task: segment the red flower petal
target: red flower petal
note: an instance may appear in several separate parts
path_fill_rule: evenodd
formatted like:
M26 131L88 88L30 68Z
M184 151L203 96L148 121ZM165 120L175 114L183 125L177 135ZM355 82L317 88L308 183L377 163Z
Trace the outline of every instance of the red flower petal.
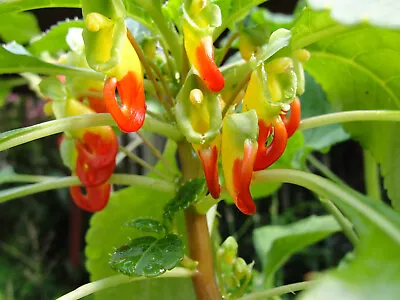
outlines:
M286 148L287 140L287 134L285 125L279 116L272 125L273 126L274 136L273 140L269 146L265 146L267 139L271 133L272 127L266 125L264 121L260 120L258 123L259 127L258 148L256 159L254 165L254 171L263 170L273 164L282 155Z
M70 192L71 196L75 204L80 208L87 211L92 212L100 211L105 207L108 202L110 196L111 190L111 184L104 184L99 186L91 188L86 186L86 195L83 194L80 186L70 186Z
M146 109L143 82L142 78L138 78L133 72L128 72L118 83L116 77L111 77L106 80L103 91L105 104L108 110L122 131L127 132L134 132L140 129L144 122ZM122 106L119 105L115 95L115 89L117 88L120 95Z
M220 195L220 188L218 172L218 150L216 146L207 148L201 149L197 152L202 162L204 172L208 188L211 195L214 199L218 199Z

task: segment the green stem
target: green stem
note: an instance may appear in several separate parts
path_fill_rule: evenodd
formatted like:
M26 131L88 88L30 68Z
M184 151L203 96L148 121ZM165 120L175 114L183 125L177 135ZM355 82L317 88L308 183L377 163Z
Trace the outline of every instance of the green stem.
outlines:
M328 180L319 176L300 171L289 169L272 169L256 172L253 174L253 183L266 182L279 182L290 183L302 186L314 192L320 196L329 199L340 207L347 207L356 211L367 218L400 245L400 231L389 221L378 212L363 201L360 200L347 190Z
M400 111L386 110L356 110L354 111L349 111L327 114L314 117L307 118L302 120L299 127L300 130L304 130L313 128L337 123L341 123L361 121L391 121L400 122Z
M252 293L238 299L241 300L249 300L266 299L290 293L294 293L294 292L303 290L308 288L316 282L314 281L304 281L306 282L301 282L282 286L266 290L266 291Z
M18 187L8 189L0 191L0 203L25 196L38 193L45 191L68 187L75 185L80 185L80 182L77 176L70 176L61 178ZM153 189L164 192L175 192L176 188L174 183L163 180L144 176L128 174L113 174L108 182L113 184L128 185L138 185L144 187Z
M110 114L100 113L102 114L88 114L45 122L35 125L13 130L0 134L0 151L4 150L38 139L66 131L79 129L98 126L116 126L115 122ZM163 122L149 116L146 116L145 122L142 129L160 134L177 141L182 140L183 137L179 130L173 125Z
M358 243L358 237L355 232L354 232L352 223L348 220L334 204L329 200L322 198L320 198L321 203L324 205L327 210L336 220L339 224L343 230L343 231L346 236L355 247Z
M314 167L319 171L326 177L331 180L340 185L346 185L346 183L340 178L335 174L325 165L312 155L310 154L307 158L307 159L313 167Z
M370 198L381 202L382 200L380 180L379 170L378 165L372 155L368 150L363 150L364 164L364 177L367 197L368 195Z
M168 271L160 276L151 279L144 277L131 277L123 275L117 275L109 277L86 284L81 286L73 291L56 299L58 300L71 300L80 299L84 297L103 290L108 288L136 281L147 280L154 280L160 278L184 278L191 277L196 273L192 271L184 268L177 267L170 271Z
M176 175L179 175L177 171L173 169L167 160L163 155L145 136L145 135L139 132L137 132L137 134L143 143L144 144L147 146L156 158L163 162L164 166L172 173Z
M140 139L136 138L133 140L128 144L124 147L127 151L131 152L143 143L142 142ZM118 165L126 156L126 154L125 153L120 151L117 155L116 158L116 165Z
M170 178L163 173L158 170L153 166L148 163L147 162L136 155L128 151L128 150L121 146L119 146L120 151L122 151L126 156L140 165L145 168L154 173L154 174L167 181L172 181Z
M239 34L240 33L236 32L232 34L231 35L228 40L225 44L223 48L222 49L222 54L221 54L216 62L217 65L219 66L223 61L233 43L239 36Z
M11 174L6 176L0 180L0 184L6 183L23 182L31 183L34 182L41 182L58 179L58 177L48 176L33 175L23 174Z
M168 102L171 106L175 103L173 103L173 98L168 87L164 77L161 73L161 72L154 62L150 61L148 62L150 66L155 73L163 88L166 94L168 101Z

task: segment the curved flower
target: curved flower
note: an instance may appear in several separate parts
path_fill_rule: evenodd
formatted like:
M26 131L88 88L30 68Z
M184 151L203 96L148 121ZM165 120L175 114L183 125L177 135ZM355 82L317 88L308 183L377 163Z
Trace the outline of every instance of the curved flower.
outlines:
M75 204L80 208L89 212L96 212L102 210L107 204L110 196L111 190L111 184L106 183L95 187L85 187L86 193L87 194L83 194L80 186L70 186L70 193L73 199Z
M125 14L124 3L120 0L116 0L111 3L103 1L84 0L83 5L83 11L85 19L85 28L83 32L85 43L86 55L89 66L97 71L102 72L107 76L103 91L105 105L121 130L125 132L134 132L140 129L144 122L146 109L144 89L142 67L136 52L130 43L127 36L127 30L124 22ZM115 89L118 89L121 104L120 106L115 94Z
M220 130L222 123L221 105L218 97L207 89L197 75L191 74L186 80L184 85L177 97L177 103L174 108L177 124L180 129L187 139L192 145L201 160L210 194L216 199L220 197L220 188L218 172L218 157L220 146L219 130Z
M256 208L249 190L253 171L254 164L256 159L258 145L256 140L258 132L257 117L255 110L251 110L240 114L233 114L226 116L223 123L221 152L222 156L222 163L227 190L233 199L239 210L245 214L253 214Z
M190 63L195 68L210 90L214 92L218 92L224 88L225 81L214 59L214 51L212 35L215 27L219 26L221 23L221 13L218 6L205 0L195 0L191 1L188 1L183 5L184 17L182 21L182 25L184 36L184 45Z
M254 170L262 170L273 164L283 153L286 148L287 140L287 134L285 125L280 116L281 110L281 106L270 102L266 97L262 73L264 70L255 70L252 74L243 102L243 110L246 111L253 109L257 112L259 129L258 140L258 147L256 159L254 166ZM267 145L267 140L273 134L273 138L269 145Z

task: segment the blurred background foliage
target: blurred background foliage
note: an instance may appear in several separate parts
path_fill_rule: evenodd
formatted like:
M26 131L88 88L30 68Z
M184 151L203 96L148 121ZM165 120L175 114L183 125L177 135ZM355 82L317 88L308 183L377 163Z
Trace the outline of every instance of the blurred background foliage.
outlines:
M51 299L87 282L89 278L84 266L84 235L87 229L90 214L80 211L72 204L67 189L46 192L3 203L0 210L0 299ZM257 202L257 213L251 217L241 214L234 206L222 202L218 208L220 217L218 223L221 239L232 236L237 239L239 246L239 255L248 262L255 261L255 268L261 272L261 262L255 251L253 240L253 229L268 225L283 225L295 222L311 215L324 215L327 211L311 192L296 186L283 185L280 189L269 196ZM51 136L0 153L1 176L5 176L12 168L16 173L61 176L69 175L68 170L63 166L57 147L58 136ZM305 280L311 277L316 270L323 270L338 264L346 252L351 251L351 245L341 233L336 233L323 240L302 250L291 257L277 275L277 282L287 284ZM364 188L362 150L356 142L346 141L347 137L344 132L336 133L334 139L342 142L332 147L329 152L324 151L324 145L316 145L327 132L305 133L305 151L309 152L315 149L322 151L314 154L317 159L322 162L351 187L362 192ZM41 122L47 119L42 112L43 103L37 99L26 89L14 89L0 110L0 132ZM43 31L58 21L68 18L81 17L80 9L45 9L33 11ZM285 1L271 0L264 6L273 12L292 13L297 0ZM126 160L119 167L118 172L144 172L140 167ZM315 84L312 92L306 93L302 99L304 107L316 97L316 93L323 94ZM140 147L135 150L137 154L149 160L154 160L146 150ZM305 163L310 170L318 173L314 165L299 158L299 164ZM124 135L122 143L126 145L131 137ZM1 184L1 189L10 188L12 184ZM304 116L310 110L304 108Z

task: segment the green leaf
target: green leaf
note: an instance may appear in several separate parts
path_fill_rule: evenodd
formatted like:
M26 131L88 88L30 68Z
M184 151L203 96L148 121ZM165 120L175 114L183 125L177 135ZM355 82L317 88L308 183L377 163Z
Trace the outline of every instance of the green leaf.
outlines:
M222 15L222 25L215 30L214 34L214 38L219 37L225 29L230 28L237 22L245 18L251 9L266 1L267 0L214 0L214 3L220 7Z
M160 239L157 239L151 236L140 237L133 240L117 249L112 255L110 259L110 264L112 268L128 276L137 276L156 277L172 269L183 259L184 253L184 246L182 241L176 234L170 234Z
M42 8L59 7L70 7L81 8L81 0L13 0L11 1L4 1L0 2L0 14L30 10Z
M116 248L125 243L130 239L135 239L142 236L141 231L132 231L132 229L125 226L126 222L135 218L149 218L160 221L164 206L174 194L155 191L154 189L149 189L137 187L130 187L112 194L109 202L105 209L95 214L90 221L90 228L87 233L86 238L87 246L85 252L87 259L86 266L90 274L91 281L98 280L110 276L115 275L116 271L112 270L108 264L109 256ZM164 278L166 279L149 280L134 282L127 285L122 285L114 288L110 288L99 293L95 294L95 298L104 300L119 299L129 299L133 300L140 299L194 299L194 294L191 279L180 279ZM183 219L179 221L183 224Z
M197 179L192 179L184 183L179 189L176 196L165 205L164 210L164 215L163 213L164 220L167 224L173 221L175 215L179 212L184 210L204 197L207 191L207 189L204 178L195 178Z
M32 54L37 55L45 51L49 52L50 54L54 54L59 51L65 51L70 49L66 41L66 37L68 32L70 28L83 28L85 23L81 20L67 20L60 22L53 26L46 32L40 36L34 38L30 42L28 49Z
M311 54L311 59L304 65L306 69L324 89L328 99L333 105L334 110L358 110L379 109L400 110L400 83L397 79L400 72L400 51L398 46L400 42L400 31L375 28L368 25L362 25L347 27L337 24L329 16L327 11L319 13L305 10L293 29L293 45L308 45L313 42L308 49ZM389 122L364 122L346 125L345 128L354 139L358 140L364 148L369 149L372 154L381 167L381 173L384 178L384 185L395 208L400 209L400 187L398 183L400 179L400 158L398 150L400 146L400 139L395 138L400 130L400 124Z
M126 226L131 227L132 227L143 232L148 232L160 234L164 234L166 229L162 223L156 220L147 218L137 218L126 223Z
M30 72L42 74L57 75L62 74L74 76L91 78L97 80L102 80L105 75L86 69L72 67L48 63L36 57L31 55L24 47L16 43L13 42L6 45L2 45L0 48L0 74Z
M273 286L274 275L279 268L295 253L306 247L319 241L336 232L341 230L339 225L332 216L312 216L297 222L287 225L271 225L262 227L255 230L253 234L253 238L256 251L262 262L266 285L269 287Z
M15 41L18 43L25 43L29 41L33 36L37 35L41 32L36 19L33 13L23 12L21 13L10 13L1 15L0 32L0 38L5 42Z
M306 292L300 295L299 299L304 300L322 299L327 300L355 299L370 300L380 299L391 300L398 299L400 292L400 261L398 255L400 250L400 246L395 244L384 235L376 232L358 246L356 253L356 258L347 265L342 268L329 272L317 281L316 285Z
M345 141L349 138L349 134L345 132L340 124L333 124L328 126L318 127L303 131L304 139L304 149L302 155L303 159L312 151L317 150L323 152L328 151L334 144ZM306 84L305 93L300 96L301 104L301 111L302 119L325 114L332 112L331 104L327 101L325 94L322 89L308 73L305 74Z
M400 9L400 1L384 0L379 1L373 0L352 0L351 2L343 0L307 0L308 6L314 10L328 10L331 17L338 22L347 25L352 25L362 23L368 23L377 26L391 28L400 28L400 20L398 16Z

